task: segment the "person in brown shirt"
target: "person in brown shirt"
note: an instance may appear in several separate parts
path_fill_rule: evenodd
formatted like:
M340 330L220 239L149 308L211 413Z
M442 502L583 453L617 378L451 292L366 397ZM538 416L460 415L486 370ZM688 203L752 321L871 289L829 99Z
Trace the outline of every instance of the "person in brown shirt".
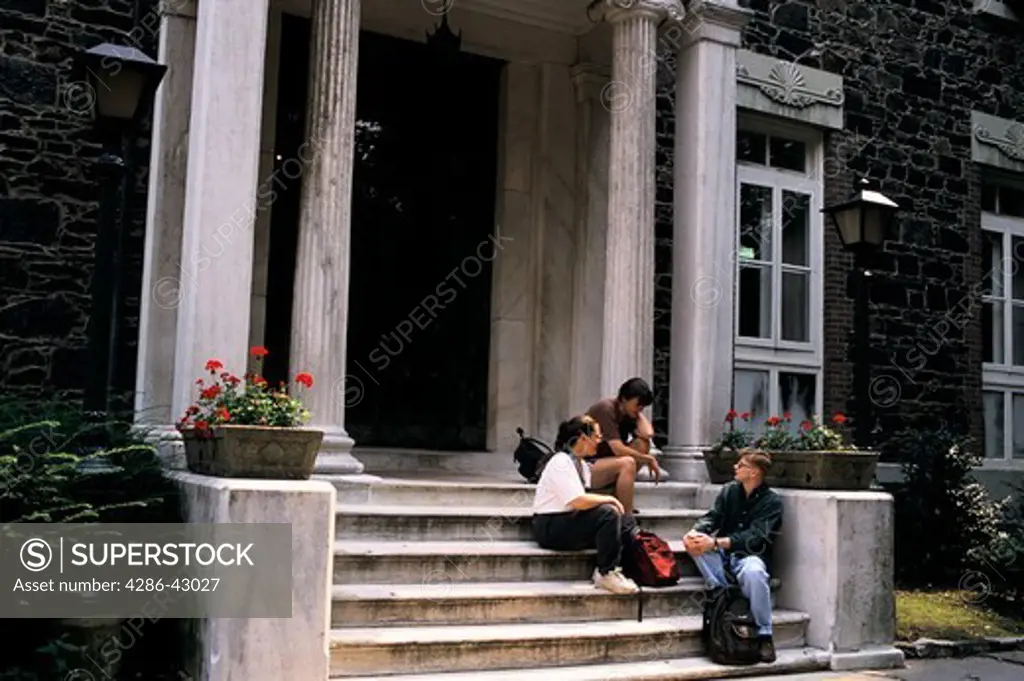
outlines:
M653 403L653 391L642 378L634 377L620 385L617 397L601 399L587 410L586 414L597 421L604 436L597 449L596 454L586 460L591 467L593 488L598 489L614 484L616 496L626 509L634 510L634 487L637 470L643 466L648 466L656 482L661 480L661 470L655 456L650 453L654 433L652 424L642 413L645 408Z

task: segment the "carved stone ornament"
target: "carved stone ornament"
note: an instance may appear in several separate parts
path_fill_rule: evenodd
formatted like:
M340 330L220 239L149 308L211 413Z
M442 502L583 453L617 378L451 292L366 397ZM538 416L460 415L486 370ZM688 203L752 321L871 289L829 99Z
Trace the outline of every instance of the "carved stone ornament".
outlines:
M975 127L975 136L979 142L993 146L999 149L1001 153L1010 159L1016 161L1024 162L1024 124L1015 123L1008 127L1002 138L994 136L986 127L979 125Z
M774 101L784 105L802 109L818 103L840 106L844 103L844 94L841 88L831 88L822 93L809 87L801 67L791 62L778 61L770 70L766 76L753 75L744 64L737 64L737 77L740 82L755 86L765 95Z

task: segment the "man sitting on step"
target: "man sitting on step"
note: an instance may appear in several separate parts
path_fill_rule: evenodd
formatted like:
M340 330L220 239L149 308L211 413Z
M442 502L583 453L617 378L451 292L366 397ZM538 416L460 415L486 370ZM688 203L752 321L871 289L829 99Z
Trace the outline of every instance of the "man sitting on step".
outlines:
M761 639L760 652L762 662L773 662L776 658L772 635L772 619L770 585L773 544L782 527L783 511L781 497L764 483L772 459L762 452L749 452L744 454L734 466L735 480L723 486L708 513L694 524L693 529L684 536L684 546L705 579L712 586L727 586L726 568L734 575L744 596L749 600L751 613L758 627L758 633Z
M590 484L590 469L581 459L594 454L601 439L600 427L592 418L578 415L560 425L555 447L556 453L545 463L536 487L533 509L533 531L535 539L542 548L557 550L577 550L597 548L597 566L592 576L595 586L616 594L633 594L639 587L622 573L620 560L624 543L631 540L635 524L618 499L612 496L589 493L585 490Z
M595 490L615 484L615 495L627 509L634 512L633 499L634 483L638 472L647 467L655 481L662 480L663 473L652 451L653 427L643 413L644 408L653 403L654 395L646 381L637 376L626 381L620 386L617 397L601 399L586 411L600 426L605 439L601 442L595 455L586 459L592 468Z

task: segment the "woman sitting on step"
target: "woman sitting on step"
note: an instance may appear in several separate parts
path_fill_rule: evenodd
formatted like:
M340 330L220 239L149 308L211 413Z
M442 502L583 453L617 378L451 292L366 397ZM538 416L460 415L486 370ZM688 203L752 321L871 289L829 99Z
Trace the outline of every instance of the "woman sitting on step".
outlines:
M594 455L601 438L600 428L595 420L587 416L578 416L561 423L555 447L556 453L546 462L537 484L533 510L533 530L535 539L542 548L558 550L577 550L597 548L597 566L593 574L595 586L617 594L629 594L638 592L637 584L623 575L620 565L623 544L631 538L636 526L631 515L625 513L623 505L614 496L586 493L590 484L590 469L581 459Z

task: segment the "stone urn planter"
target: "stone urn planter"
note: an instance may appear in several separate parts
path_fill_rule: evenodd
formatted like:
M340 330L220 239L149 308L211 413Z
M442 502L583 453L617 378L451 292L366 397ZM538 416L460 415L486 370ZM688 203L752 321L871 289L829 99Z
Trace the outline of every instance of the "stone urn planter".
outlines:
M873 451L765 451L772 458L772 466L766 479L768 485L774 487L823 490L868 490L872 484L880 453ZM734 476L733 467L740 457L739 451L732 449L705 450L703 454L710 480L713 484L723 484L732 480Z
M298 427L274 427L239 425L216 425L203 432L192 427L181 430L185 447L187 467L190 471L205 475L234 478L251 478L303 480L310 478L323 437L323 431Z

